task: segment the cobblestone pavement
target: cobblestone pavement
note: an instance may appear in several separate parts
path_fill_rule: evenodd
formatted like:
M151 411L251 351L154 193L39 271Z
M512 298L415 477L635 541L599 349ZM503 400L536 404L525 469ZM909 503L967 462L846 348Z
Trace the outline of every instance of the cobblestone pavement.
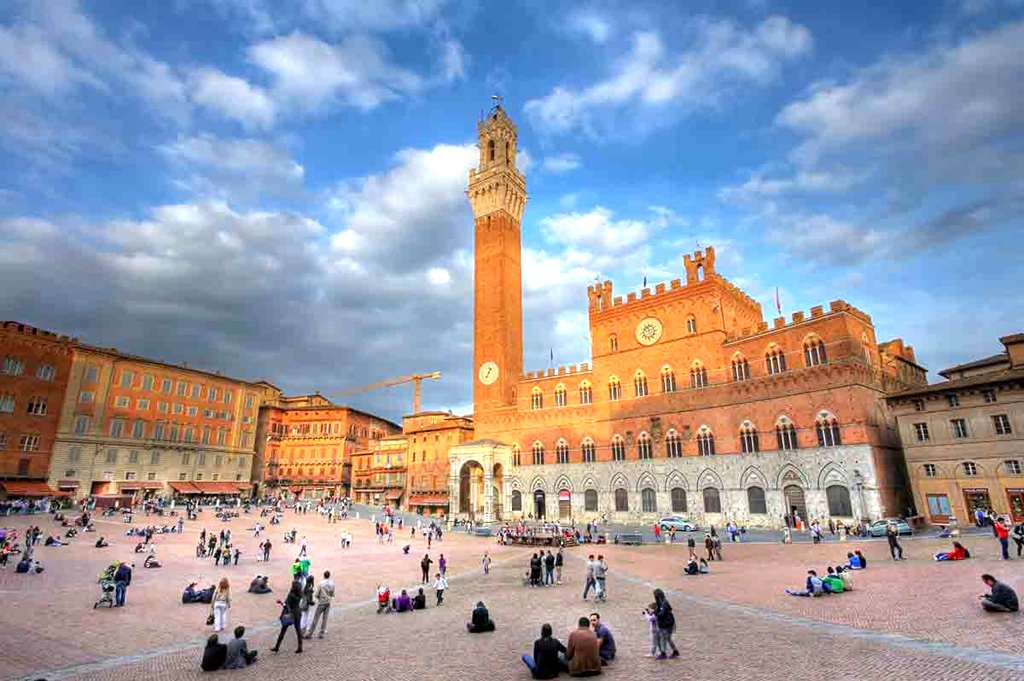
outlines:
M257 665L236 675L276 679L343 677L358 679L400 679L448 678L529 679L518 657L529 650L542 622L551 622L563 643L577 618L597 608L616 636L620 656L604 677L623 679L669 672L672 678L712 674L717 679L860 679L883 675L892 679L1019 679L1024 669L1023 623L1019 615L994 616L982 612L976 598L985 589L978 576L989 571L1024 593L1023 562L999 562L997 545L989 536L965 539L974 559L958 563L935 563L930 556L947 543L928 539L904 540L906 561L892 562L884 543L857 544L869 559L869 569L855 574L855 591L817 599L789 598L782 589L803 585L806 569L842 561L845 545L725 545L725 562L712 564L712 575L691 577L680 574L685 546L583 547L568 550L563 586L535 590L520 585L530 550L498 546L491 540L451 533L429 551L435 562L443 551L449 562L449 586L443 607L434 607L433 588L427 588L429 610L412 614L376 616L373 593L381 581L396 590L415 587L426 542L398 532L394 545L376 546L370 522L352 520L330 525L315 515L289 516L269 533L274 545L270 564L255 562L257 539L244 530L252 516L221 524L207 513L204 521L187 523L184 535L158 535L155 540L163 569L145 571L122 522L100 522L97 535L80 535L73 546L36 549L47 570L41 575L14 575L13 565L0 573L0 624L5 635L0 680L28 678L117 679L144 676L158 680L197 679L202 643L212 630L204 625L209 606L181 604L179 595L190 580L209 585L227 575L234 590L228 628L244 623L251 648L261 650ZM284 531L294 526L307 535L315 576L330 568L338 587L327 639L307 641L305 654L296 656L293 630L277 656L268 652L277 635L275 620L297 548L282 541ZM652 586L665 588L676 610L681 660L657 661L649 658L649 628L640 611L650 602ZM125 609L91 609L100 592L95 578L112 560L121 558L137 562ZM244 554L238 567L216 567L193 556L198 533L203 526L214 531L230 526ZM588 551L601 549L611 566L608 604L582 603L583 561ZM495 634L468 635L463 626L477 600L486 602L499 628ZM259 596L244 592L256 573L270 574L275 594ZM0 526L23 528L38 521L45 531L57 531L48 517L0 519ZM341 550L336 537L343 529L356 535L353 548ZM495 561L490 575L483 575L478 561L487 550ZM112 543L109 549L92 548L99 533Z

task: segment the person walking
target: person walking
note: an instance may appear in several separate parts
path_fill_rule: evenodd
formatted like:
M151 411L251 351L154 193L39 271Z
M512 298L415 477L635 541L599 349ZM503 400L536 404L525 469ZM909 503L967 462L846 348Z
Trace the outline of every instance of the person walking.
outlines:
M447 562L445 558L443 552L439 558L438 564L440 573L444 576L446 576L446 572Z
M230 607L230 588L228 579L226 577L221 579L214 593L211 605L211 614L213 617L213 631L218 634L226 628L227 624L227 612Z
M275 653L279 652L280 646L289 627L294 626L298 642L296 653L302 653L302 632L299 625L301 616L300 603L302 596L301 586L298 581L293 581L285 601L275 601L283 607L279 619L281 627L275 646L270 650Z
M124 607L126 600L126 591L131 582L132 570L126 563L121 562L114 574L115 590L115 605L118 607Z
M323 639L326 631L328 616L332 600L335 594L335 587L334 583L330 578L331 572L325 571L323 575L323 581L321 581L315 592L316 608L310 625L304 634L305 639L312 638L314 632L317 624L321 617L323 618L320 631L318 638Z
M671 647L672 651L671 658L679 657L680 653L672 638L676 625L674 615L662 589L658 588L653 591L655 602L655 608L654 612L657 629L657 640L659 652L656 659L667 660L666 647Z
M556 583L561 586L562 583L562 573L564 561L563 549L560 546L555 557Z
M1008 547L1010 527L1004 517L999 517L994 524L994 531L1001 547L1001 556L1002 560L1010 560Z
M486 551L483 557L482 563L484 574L489 574L489 570L491 562L491 558Z
M307 556L307 540L306 536L303 536L300 549L299 556L303 557Z
M594 576L596 583L596 595L595 599L603 602L607 602L607 574L608 568L607 564L604 560L603 555L598 555L594 570Z
M1017 549L1017 557L1021 558L1024 547L1024 524L1017 523L1013 528L1013 536L1012 538L1016 545Z
M887 538L892 558L894 561L903 560L903 550L898 540L899 533L897 527L893 522L887 525Z
M596 587L596 582L594 576L594 571L596 562L593 554L589 554L586 564L586 577L585 586L583 594L583 601L587 601L587 598L589 591L592 587Z
M429 557L429 554L425 554L421 561L422 581L423 584L427 584L429 581L429 577L430 567L433 562Z
M714 544L711 534L706 533L704 542L707 558L709 562L714 560L714 556L713 552Z
M448 583L444 575L437 572L435 584L433 585L436 590L436 605L439 606L443 603L443 598L444 590L448 587Z

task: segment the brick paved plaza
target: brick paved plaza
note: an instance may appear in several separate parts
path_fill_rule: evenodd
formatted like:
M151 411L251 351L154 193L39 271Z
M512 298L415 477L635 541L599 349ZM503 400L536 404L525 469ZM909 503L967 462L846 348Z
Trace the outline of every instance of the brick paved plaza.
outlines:
M530 550L497 546L492 540L450 533L430 553L435 562L442 551L449 561L450 586L443 606L435 609L432 588L425 613L378 616L373 602L379 581L390 585L393 592L416 584L426 543L417 537L407 557L400 548L409 542L407 529L392 546L377 547L369 520L352 520L330 526L316 515L288 516L268 533L274 544L271 564L256 563L251 516L220 524L207 511L203 521L187 523L184 535L159 535L155 539L163 569L145 570L120 522L98 519L98 535L82 535L71 546L36 549L47 570L41 575L17 575L10 565L0 576L4 663L0 679L114 678L197 679L201 647L211 628L204 626L208 605L182 605L180 595L188 581L210 584L226 574L234 589L228 629L244 623L251 648L261 651L255 667L219 675L276 679L529 679L518 657L531 649L542 622L551 622L563 643L576 619L594 607L580 602L585 548L567 549L565 586L533 590L520 586ZM884 541L857 543L869 559L869 570L854 574L856 591L818 599L791 598L782 589L802 586L807 567L821 569L845 556L846 545L725 545L725 563L713 563L711 576L689 577L680 574L686 546L601 547L610 564L609 601L598 608L618 642L619 657L604 677L624 679L668 674L669 678L768 679L957 678L1012 679L1024 671L1021 616L983 614L976 599L985 589L977 576L989 571L1021 591L1020 562L1001 563L991 536L964 539L975 558L959 563L935 563L930 556L948 543L927 538L904 541L908 561L893 564ZM303 655L296 656L293 630L277 656L268 652L276 634L277 598L284 595L296 549L281 540L291 526L308 536L314 575L331 569L338 588L326 641L310 640ZM651 586L666 588L676 613L681 660L658 661L648 658L649 632L640 610L651 600ZM95 576L117 558L138 558L125 609L91 609L99 594ZM194 544L203 525L214 532L229 525L244 552L238 567L215 567L194 557ZM463 626L477 600L486 602L499 629L494 634L468 635ZM258 596L244 592L255 573L269 573L275 594ZM4 518L0 524L20 530L38 521L46 532L56 531L50 517ZM343 529L354 533L354 547L341 550L337 537ZM483 575L478 561L487 550L495 561L490 575ZM99 533L108 538L111 548L92 548Z

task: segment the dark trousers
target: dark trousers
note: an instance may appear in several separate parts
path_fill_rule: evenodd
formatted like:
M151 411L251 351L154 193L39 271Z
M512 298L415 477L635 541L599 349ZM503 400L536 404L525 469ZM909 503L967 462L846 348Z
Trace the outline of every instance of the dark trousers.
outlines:
M545 584L554 584L554 567L546 567Z
M896 539L890 537L889 542L889 546L892 558L895 560L897 559L902 559L903 555L902 548Z
M427 568L422 568L422 582L426 584L429 580L429 569Z
M1022 551L1024 551L1024 538L1021 538L1014 535L1013 539L1016 544L1017 548L1017 556L1019 559L1022 555Z
M1005 560L1009 560L1008 541L1008 537L1000 537L999 540L1001 547L1002 558Z
M596 582L592 576L588 576L586 580L585 587L583 594L583 599L586 599L590 589L594 586L596 589Z
M439 605L443 603L443 595L444 589L438 589L436 593L437 601L436 599L436 604Z
M292 614L293 620L292 624L282 626L274 648L279 649L287 631L290 627L294 626L296 632L298 643L298 650L302 650L302 639L303 641L302 631L300 627L301 613L297 612Z
M122 606L125 604L127 583L121 581L115 581L115 605Z

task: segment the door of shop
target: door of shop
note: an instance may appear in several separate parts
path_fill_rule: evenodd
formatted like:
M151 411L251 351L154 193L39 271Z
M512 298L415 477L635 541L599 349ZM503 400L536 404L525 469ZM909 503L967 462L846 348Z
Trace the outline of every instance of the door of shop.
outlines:
M1009 489L1007 492L1011 515L1014 523L1024 522L1024 489Z
M976 522L976 518L975 514L977 510L987 511L992 508L991 502L987 488L969 488L964 490L964 493L968 516L970 522Z
M789 485L784 490L784 495L789 513L792 518L795 526L798 515L800 524L805 526L808 520L804 492L803 488L797 485Z
M568 519L572 516L571 509L571 493L567 490L561 490L559 493L559 519Z

